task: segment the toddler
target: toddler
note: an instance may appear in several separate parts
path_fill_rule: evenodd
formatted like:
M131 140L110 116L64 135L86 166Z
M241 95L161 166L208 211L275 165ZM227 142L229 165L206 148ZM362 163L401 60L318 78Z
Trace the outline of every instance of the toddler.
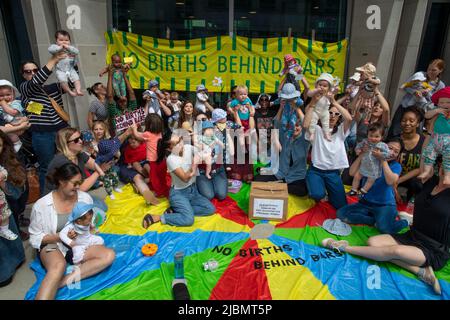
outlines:
M283 82L280 86L281 87L286 83L291 83L295 86L297 91L301 91L298 81L303 79L302 68L297 62L295 58L290 54L286 54L284 58L284 69L280 72L279 76L286 76Z
M60 30L55 33L56 44L51 45L48 50L50 54L54 55L62 51L66 53L67 57L59 61L56 65L56 76L61 85L62 89L67 93L73 97L79 96L83 96L81 89L81 83L77 72L75 69L77 62L77 57L79 53L79 50L71 45L71 39L68 31ZM71 90L68 84L69 79L73 83L75 87L75 91Z
M174 130L177 126L179 118L180 111L181 109L182 103L179 99L179 95L177 92L173 92L170 94L170 98L169 100L166 104L168 107L172 109L172 114L169 118L168 121L169 129Z
M114 54L111 58L111 66L106 67L101 70L99 76L101 77L108 72L111 67L113 73L112 78L112 85L114 92L115 96L116 96L121 100L126 100L127 98L126 82L125 81L123 72L123 68L129 69L131 65L127 64L123 64L120 55Z
M15 99L18 95L18 91L9 81L5 80L0 80L0 115L6 123L6 126L16 126L20 125L24 122L28 121L27 117L23 116L23 109L20 101ZM19 132L17 133L12 133L8 134L8 136L14 144L14 148L15 152L19 151L22 145L19 135L24 132Z
M369 62L363 66L355 69L360 73L360 80L361 84L359 90L359 98L356 103L354 111L364 109L365 113L364 124L368 125L371 117L373 107L376 101L376 97L374 92L375 86L380 85L381 81L376 75L376 68L373 64Z
M12 214L7 202L5 194L0 187L0 236L8 240L12 241L17 239L18 235L13 232L9 229L9 218ZM7 181L8 173L4 167L0 166L0 183Z
M366 177L367 179L364 185L360 190L362 194L366 194L374 184L375 180L382 176L382 166L380 161L372 155L372 150L377 150L381 151L385 159L389 159L390 153L388 145L382 142L384 134L384 126L379 123L372 123L368 129L368 137L361 142L355 147L355 151L358 156L361 153L364 147L368 147L368 151L364 154L358 171L354 177L351 190L348 194L352 196L357 195L362 177Z
M106 163L113 161L117 162L120 157L120 150L121 144L120 139L116 137L112 139L105 139L98 142L98 153L95 162L96 162L96 166L95 170L99 173L100 177L100 181L102 182L105 189L111 200L113 200L116 198L112 192L113 190L119 193L123 192L119 187L119 180L117 174L112 167L105 172L100 168L99 164Z
M209 98L206 87L202 84L200 85L198 85L196 89L196 98L195 109L203 113L206 113L207 110L206 103L207 102Z
M424 109L426 104L431 100L431 91L433 90L432 85L428 84L427 79L423 72L417 72L405 83L400 87L402 89L406 92L406 96L410 96L408 101L407 106L416 106L420 108L420 109Z
M135 136L130 136L128 139L128 144L125 149L124 154L124 162L127 166L127 168L136 170L140 174L147 179L149 176L150 168L149 163L147 160L146 148L146 144L139 141Z
M318 122L320 120L325 139L331 142L331 135L329 125L329 113L330 99L336 92L338 88L339 80L328 73L322 73L316 81L315 88L314 90L308 90L307 96L312 97L319 94L320 98L314 107L314 112L312 113L311 124L309 128L310 141L313 141L315 136L315 126Z
M250 99L248 97L248 87L240 85L236 89L236 98L232 100L230 106L233 111L236 123L242 127L247 131L255 128L255 123L254 118L255 110Z
M426 113L426 118L433 118L431 125L432 129L432 135L427 145L423 147L422 158L424 159L424 163L422 173L417 177L424 182L433 176L434 171L433 166L439 153L443 158L443 169L445 174L443 183L446 185L450 185L450 87L445 87L435 93L432 97L433 104L439 107Z
M73 256L73 262L75 265L79 264L83 261L86 250L90 247L96 245L104 245L104 240L99 236L95 235L95 226L93 222L94 210L94 205L82 202L78 202L73 209L68 222L59 234L61 241L68 246L72 248ZM68 238L68 234L72 229L77 233L77 237L73 239Z
M224 144L215 136L213 123L209 121L203 121L202 126L202 135L194 135L194 144L200 151L200 159L204 161L206 165L205 176L209 179L213 178L211 177L212 163L217 159L215 148L217 146L224 147Z
M148 84L148 90L144 91L143 95L143 99L147 101L146 105L145 106L145 115L153 113L160 115L158 116L162 116L161 109L160 100L166 99L163 93L159 90L159 85L158 81L154 80L150 80Z
M145 132L138 132L136 123L132 125L133 134L137 139L145 141L146 149L146 159L149 163L149 185L150 189L154 191L157 197L168 197L169 193L169 188L166 182L166 177L167 169L166 160L164 159L158 162L158 151L157 149L159 141L162 139L162 135L164 131L164 123L162 118L157 114L152 113L147 116L145 120Z

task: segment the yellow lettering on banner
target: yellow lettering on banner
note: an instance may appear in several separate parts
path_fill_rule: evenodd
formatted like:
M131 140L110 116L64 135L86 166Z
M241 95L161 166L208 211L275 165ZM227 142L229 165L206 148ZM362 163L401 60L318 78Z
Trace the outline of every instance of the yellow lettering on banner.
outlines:
M312 85L321 73L327 72L343 80L347 49L347 39L337 43L327 43L325 47L322 42L314 42L310 45L308 39L297 39L294 53L292 41L288 42L288 37L280 38L252 39L237 36L233 48L233 38L226 36L221 36L219 45L216 36L203 39L190 39L188 47L185 40L178 40L156 39L130 33L126 33L127 44L123 43L123 32L114 32L104 34L108 45L107 62L110 62L111 55L118 52L125 57L133 57L136 62L128 73L132 87L146 89L145 84L151 79L158 78L162 89L174 89L178 91L185 91L188 86L190 91L195 91L195 87L203 81L210 92L222 92L229 91L231 84L250 84L249 89L251 93L260 93L262 87L268 93L276 92L276 85L283 79L278 75L284 67L284 56L291 53L302 66L307 80ZM247 50L251 41L251 51Z

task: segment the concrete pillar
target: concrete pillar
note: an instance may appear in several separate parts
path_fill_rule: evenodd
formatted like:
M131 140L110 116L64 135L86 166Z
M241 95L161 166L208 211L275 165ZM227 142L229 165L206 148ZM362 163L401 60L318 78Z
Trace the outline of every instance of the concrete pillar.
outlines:
M3 27L3 23L1 13L0 16L0 57L2 57L2 59L0 59L0 79L6 79L14 83L14 81L12 69L9 55L8 44L6 37L5 31Z

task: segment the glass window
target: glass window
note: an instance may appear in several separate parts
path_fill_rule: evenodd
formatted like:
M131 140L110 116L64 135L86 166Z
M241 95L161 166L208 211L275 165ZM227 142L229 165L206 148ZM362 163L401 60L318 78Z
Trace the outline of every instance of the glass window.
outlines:
M136 0L132 1L114 0L112 6L114 27L119 30L159 38L166 38L175 40L182 39L180 40L212 36L220 34L228 34L228 1L220 0L168 0L164 1L148 0Z
M235 2L234 29L238 35L243 36L257 38L288 36L288 31L291 27L291 36L302 38L310 38L314 29L316 41L331 42L336 42L345 38L345 27L347 0L280 0L276 1L272 0L240 0Z

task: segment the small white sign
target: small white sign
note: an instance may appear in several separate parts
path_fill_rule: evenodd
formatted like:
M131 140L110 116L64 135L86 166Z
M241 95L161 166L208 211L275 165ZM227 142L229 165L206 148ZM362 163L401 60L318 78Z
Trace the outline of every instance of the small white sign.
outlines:
M254 200L253 213L253 217L256 218L279 219L283 218L284 209L283 211L284 205L284 200L267 199L263 199L255 198Z

